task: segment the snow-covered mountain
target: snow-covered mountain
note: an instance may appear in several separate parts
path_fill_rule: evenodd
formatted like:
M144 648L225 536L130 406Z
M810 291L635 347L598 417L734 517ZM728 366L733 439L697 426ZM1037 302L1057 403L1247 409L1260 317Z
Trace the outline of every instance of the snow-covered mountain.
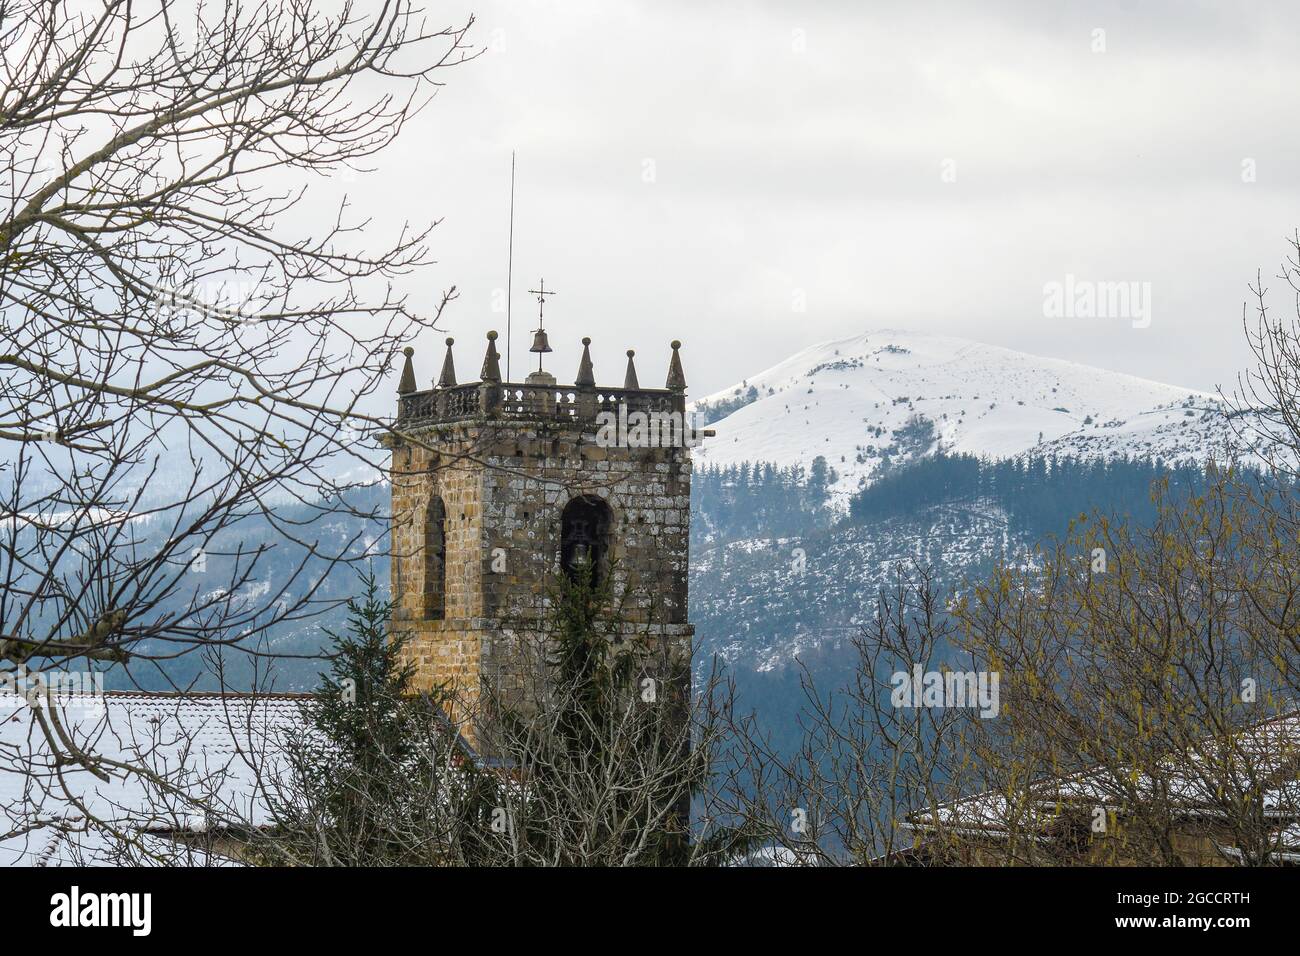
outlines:
M742 383L697 401L693 407L718 431L716 437L705 439L694 455L701 466L760 461L809 466L820 454L840 476L831 493L839 507L889 459L896 462L940 450L998 458L1024 454L1127 455L1169 462L1221 458L1242 447L1222 399L1213 394L952 337L884 329L812 346Z

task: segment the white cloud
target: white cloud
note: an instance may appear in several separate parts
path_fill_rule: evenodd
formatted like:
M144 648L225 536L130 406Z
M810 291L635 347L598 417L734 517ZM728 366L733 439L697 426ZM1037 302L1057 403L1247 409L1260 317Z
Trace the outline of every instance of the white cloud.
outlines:
M908 326L1038 351L1198 388L1229 382L1246 358L1237 321L1254 270L1276 273L1284 236L1300 224L1294 123L1300 44L1280 5L1252 5L1246 13L1184 3L1113 3L1050 11L1042 4L888 6L767 4L494 2L476 4L476 42L500 47L445 76L448 86L379 162L381 171L348 187L379 224L443 218L433 240L440 264L418 280L417 300L432 303L439 289L455 283L463 296L447 316L463 368L477 368L484 330L506 324L491 308L493 290L505 284L510 149L518 149L514 289L516 366L537 314L526 292L541 275L560 293L546 309L560 379L576 371L580 336L592 335L598 378L618 380L624 348L635 347L644 383L663 375L669 338L680 337L693 394L711 392L812 342L881 326ZM1155 313L1149 329L1046 322L1040 289L1068 273L1098 281L1151 281ZM434 336L418 345L421 378L434 375L442 348ZM1091 30L1106 29L1106 53L1091 52ZM1258 182L1241 182L1241 161L1255 160ZM804 292L806 312L790 308L794 289ZM943 161L952 160L956 182L942 181ZM450 23L459 9L437 10Z

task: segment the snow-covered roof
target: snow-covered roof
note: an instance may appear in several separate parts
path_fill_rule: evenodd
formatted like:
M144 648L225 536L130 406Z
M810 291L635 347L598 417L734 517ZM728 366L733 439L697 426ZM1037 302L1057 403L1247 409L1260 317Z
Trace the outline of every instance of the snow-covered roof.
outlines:
M1262 791L1264 819L1277 821L1279 851L1300 850L1300 781L1291 778L1300 748L1300 713L1288 713L1251 726L1216 745L1216 739L1207 739L1188 751L1183 761L1166 760L1167 771L1154 780L1146 773L1095 771L1045 779L1032 786L1014 806L1003 794L987 791L909 815L908 825L923 835L941 828L951 833L1001 838L1012 828L1033 839L1044 835L1066 805L1097 807L1122 811L1130 795L1141 798L1156 791L1185 817L1212 817L1223 810L1221 795L1215 792L1221 777L1233 778L1233 767L1264 779L1277 778Z
M285 741L307 730L301 708L305 697L282 695L192 695L114 692L65 697L52 707L36 709L20 694L0 694L0 824L0 865L110 864L119 861L123 834L134 838L132 862L147 862L150 855L167 847L175 855L177 845L156 835L258 827L269 821L263 781L273 779L282 765ZM72 747L85 751L99 775L79 764L59 761ZM196 849L190 863L221 862ZM61 743L57 749L49 745L51 735Z

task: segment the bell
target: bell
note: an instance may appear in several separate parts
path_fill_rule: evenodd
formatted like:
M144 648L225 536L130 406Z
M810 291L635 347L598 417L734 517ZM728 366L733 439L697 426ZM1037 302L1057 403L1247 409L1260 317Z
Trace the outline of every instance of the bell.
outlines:
M532 353L549 353L553 351L549 344L546 332L540 328L534 333L534 341L529 351Z

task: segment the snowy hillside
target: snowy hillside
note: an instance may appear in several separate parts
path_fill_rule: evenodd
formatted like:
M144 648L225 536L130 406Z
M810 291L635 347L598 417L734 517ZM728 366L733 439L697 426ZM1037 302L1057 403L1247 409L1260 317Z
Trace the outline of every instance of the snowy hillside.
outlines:
M736 386L697 401L694 406L718 433L695 450L699 466L761 461L809 466L821 454L840 476L831 493L839 507L888 460L898 462L940 450L1002 458L1029 452L1107 456L1117 454L1177 461L1223 457L1235 438L1219 396L1068 362L944 336L885 330L813 346Z
M910 517L866 526L845 525L796 537L732 541L700 548L691 565L691 620L696 624L698 641L697 661L708 662L713 654L741 668L764 671L789 664L798 656L855 633L872 621L877 593L920 566L929 569L937 581L952 583L999 558L1023 565L1031 561L1032 542L1015 536L1004 513L982 502L944 505Z

